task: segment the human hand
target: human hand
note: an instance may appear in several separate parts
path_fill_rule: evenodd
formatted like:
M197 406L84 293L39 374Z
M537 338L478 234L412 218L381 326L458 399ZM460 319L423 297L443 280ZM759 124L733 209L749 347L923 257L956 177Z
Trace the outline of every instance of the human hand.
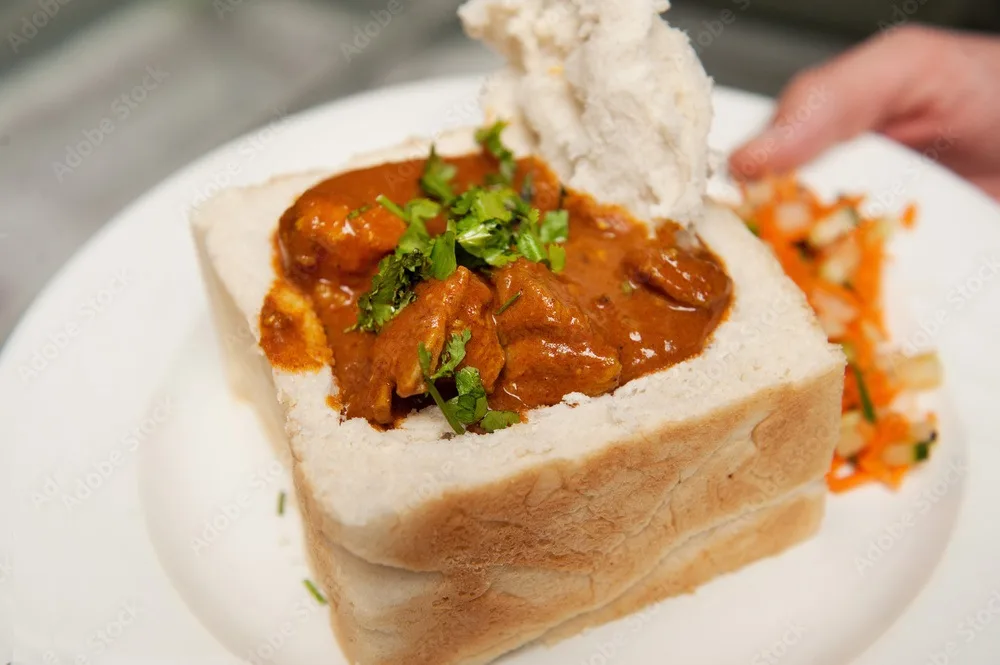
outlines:
M798 75L781 95L775 116L765 130L730 156L730 169L737 178L755 178L770 172L784 172L798 167L835 144L867 131L877 131L946 165L1000 201L1000 38L914 26L905 26L871 39L828 63Z

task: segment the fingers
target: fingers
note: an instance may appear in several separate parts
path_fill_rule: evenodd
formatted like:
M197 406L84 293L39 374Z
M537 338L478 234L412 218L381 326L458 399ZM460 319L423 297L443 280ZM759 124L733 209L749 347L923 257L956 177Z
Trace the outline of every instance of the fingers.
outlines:
M766 173L788 171L810 160L834 144L869 130L879 130L896 117L919 116L921 109L932 101L933 89L927 80L935 45L945 33L924 28L901 28L887 35L872 39L818 69L797 76L782 95L771 123L761 134L736 151L731 157L730 167L735 175L748 178L760 177Z

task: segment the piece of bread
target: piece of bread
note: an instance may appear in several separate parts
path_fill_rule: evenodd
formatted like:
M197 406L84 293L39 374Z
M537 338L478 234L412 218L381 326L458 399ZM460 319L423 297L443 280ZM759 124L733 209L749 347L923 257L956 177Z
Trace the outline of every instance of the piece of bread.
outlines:
M351 662L370 664L481 663L540 636L575 617L604 608L612 616L783 547L808 534L818 518L822 495L802 508L801 527L763 529L738 531L745 555L710 554L722 564L704 569L664 560L679 547L701 533L705 548L728 547L725 527L796 496L826 473L838 431L844 359L838 347L830 346L803 297L770 254L729 211L713 206L694 228L725 264L735 286L732 308L701 355L598 397L568 396L564 403L530 412L527 422L487 435L468 434L446 440L447 423L435 407L410 416L396 429L379 433L361 418L343 422L326 400L336 389L330 369L293 373L272 369L258 347L260 307L273 282L272 237L282 211L323 175L307 174L277 179L261 186L223 192L196 212L193 221L201 262L235 390L255 404L270 431L287 433L298 499L305 519L308 551L332 606L333 624ZM430 142L415 141L356 159L347 168L426 156ZM477 149L470 128L436 138L439 154L463 154ZM510 145L520 155L529 147Z

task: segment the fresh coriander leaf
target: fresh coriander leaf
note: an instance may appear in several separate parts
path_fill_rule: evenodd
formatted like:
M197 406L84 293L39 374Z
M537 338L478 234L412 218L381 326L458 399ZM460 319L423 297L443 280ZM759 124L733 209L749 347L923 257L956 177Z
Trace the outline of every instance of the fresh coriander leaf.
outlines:
M399 243L395 251L398 256L412 252L420 252L427 253L431 240L430 235L423 220L418 217L410 219L406 230L400 238Z
M496 315L500 315L516 302L517 299L521 297L522 293L523 292L519 291L512 296L496 311Z
M855 364L851 363L850 365L855 377L863 414L866 420L871 423L876 423L876 413L860 369Z
M349 212L346 217L346 220L352 220L370 210L372 206L369 204L365 204L356 209Z
M555 273L561 273L565 267L566 259L566 251L563 246L556 244L550 244L548 247L548 260L550 269Z
M520 226L517 236L517 247L519 252L527 259L536 263L545 260L546 256L541 240L539 239L537 230L534 225L524 221Z
M929 458L930 447L928 442L920 442L915 445L914 452L914 461L923 461Z
M435 380L453 375L455 369L461 362L464 358L466 354L466 345L471 338L471 330L467 329L460 333L453 333L447 342L440 358L441 363L437 371L432 374L431 379Z
M440 213L441 207L437 202L424 198L415 198L408 202L405 207L405 211L408 217L408 221L412 221L416 220L425 221L432 219Z
M517 412L511 411L498 411L490 410L485 415L480 422L480 425L486 432L491 433L503 429L520 422L520 416Z
M383 259L379 264L379 270L372 279L371 288L358 299L359 316L353 328L373 332L377 332L404 307L416 298L415 285L425 277L429 268L429 259L421 252L412 252L400 255L391 255Z
M454 273L457 267L457 262L455 248L455 232L449 230L435 238L432 243L430 252L431 274L435 279L444 280Z
M507 122L499 121L488 127L481 128L475 132L475 140L498 160L501 180L508 184L512 182L516 169L516 161L511 150L504 145L501 139L501 134L507 125Z
M485 397L486 394L481 381L479 370L475 367L467 366L458 371L455 375L456 388L459 395L473 395L477 397Z
M562 243L566 241L568 237L569 227L569 220L568 211L564 210L555 210L546 213L539 229L540 238L543 243Z
M454 193L450 183L457 171L455 166L443 161L437 153L432 144L430 156L425 164L424 170L419 182L422 189L428 196L444 203L454 198Z
M534 184L533 173L529 171L525 175L522 184L520 195L522 200L529 204L532 202L535 194L535 189Z
M303 583L306 588L316 601L318 603L322 605L327 605L327 600L317 588L312 581L308 579L304 579Z
M390 212L403 220L408 222L409 220L408 216L404 209L390 199L386 196L380 194L376 199L377 203Z
M447 402L457 420L465 425L469 425L482 419L488 410L485 390L482 384L479 372L475 367L465 367L455 374L456 387L459 395Z
M431 373L430 365L431 361L431 357L429 352L421 341L418 345L418 360L422 373L425 377L429 377Z
M477 397L473 395L467 394L465 395L460 395L448 401L447 406L450 410L453 417L459 422L466 426L477 422L482 419L488 409L487 401L485 397Z
M283 515L285 510L286 494L284 491L281 491L278 496L277 511L278 515Z
M422 341L418 345L418 360L422 371L423 377L429 393L436 404L441 410L443 414L455 433L460 435L464 433L465 429L454 413L454 408L449 405L443 398L437 388L431 376L430 369L431 356Z

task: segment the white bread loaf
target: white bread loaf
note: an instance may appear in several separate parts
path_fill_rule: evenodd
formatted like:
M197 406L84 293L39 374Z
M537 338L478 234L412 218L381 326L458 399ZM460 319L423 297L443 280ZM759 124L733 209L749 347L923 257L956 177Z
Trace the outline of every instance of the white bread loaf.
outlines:
M711 98L712 84L683 30L674 29L657 15L670 6L663 0L472 0L458 10L466 32L505 57L506 67L488 79L482 102L487 119L513 119L540 156L557 172L568 187L587 192L599 200L628 208L635 216L653 225L664 219L687 224L703 215L709 155L707 140L713 117Z
M467 434L446 440L447 424L436 407L409 416L399 428L380 433L361 418L343 422L325 399L337 390L330 370L291 373L271 368L258 346L260 307L273 282L272 237L282 213L304 191L329 174L313 174L279 178L263 185L221 193L195 213L193 222L202 265L235 390L255 404L269 428L291 452L297 494L307 528L307 547L333 611L333 624L352 663L373 664L482 663L577 618L571 628L617 615L779 550L813 532L822 509L822 494L815 489L828 467L839 425L844 357L825 338L805 300L767 251L728 210L712 206L694 228L725 264L734 284L733 305L702 354L595 399L571 394L562 404L530 411L526 422L488 435ZM402 146L357 158L346 169L427 155L429 141L411 141ZM471 128L437 137L438 153L452 155L476 151ZM717 547L728 550L711 556L719 565L698 567L698 554ZM531 144L509 142L517 154L526 154Z

